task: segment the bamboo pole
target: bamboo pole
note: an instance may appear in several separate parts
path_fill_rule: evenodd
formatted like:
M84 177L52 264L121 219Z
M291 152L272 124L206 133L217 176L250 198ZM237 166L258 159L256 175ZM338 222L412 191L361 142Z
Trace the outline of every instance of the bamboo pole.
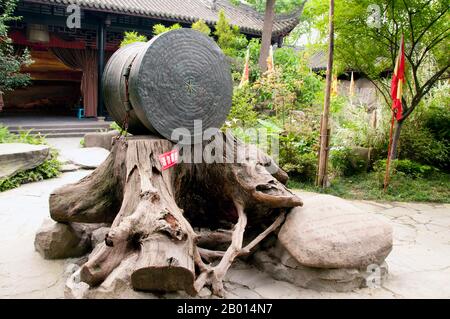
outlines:
M329 34L328 57L326 77L326 81L325 98L324 104L320 137L319 165L318 168L317 185L323 188L327 186L327 170L329 139L329 117L330 101L332 81L333 58L334 46L334 0L330 0L329 17Z

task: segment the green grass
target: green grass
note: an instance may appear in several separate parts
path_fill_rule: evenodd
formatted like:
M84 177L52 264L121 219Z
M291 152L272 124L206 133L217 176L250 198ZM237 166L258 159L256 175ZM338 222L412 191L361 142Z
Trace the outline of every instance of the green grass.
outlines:
M425 178L414 178L398 173L392 177L388 191L384 192L382 186L382 177L378 174L373 172L356 175L351 177L340 177L333 180L330 187L323 190L309 183L304 183L293 180L288 182L288 187L295 189L302 189L302 190L329 194L349 199L358 199L388 201L434 202L441 203L450 203L450 174L440 172L436 172Z
M60 174L61 163L57 160L58 156L58 152L52 148L51 153L51 157L40 165L30 170L20 172L8 178L0 179L0 192L16 188L23 184L38 181L55 177ZM48 145L44 136L38 135L31 135L29 131L20 132L18 135L10 133L6 127L0 125L0 143L23 143L36 145L41 144Z

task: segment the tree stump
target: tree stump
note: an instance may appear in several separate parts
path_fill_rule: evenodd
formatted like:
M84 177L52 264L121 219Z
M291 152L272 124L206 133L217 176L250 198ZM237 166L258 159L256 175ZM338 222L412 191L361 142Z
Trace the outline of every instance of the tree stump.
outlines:
M194 295L205 285L211 286L213 293L222 297L224 291L222 282L235 257L248 254L271 232L277 229L283 223L287 208L302 206L302 201L284 186L287 180L287 174L277 167L271 158L254 147L242 143L229 135L220 133L213 137L205 149L215 148L215 157L219 154L218 149L232 149L231 155L224 151L214 163L182 163L163 171L158 155L171 151L175 144L159 137L141 136L115 138L110 157L91 174L75 184L65 186L53 192L50 197L50 214L54 220L63 223L77 222L90 223L110 222L112 226L103 243L97 246L81 269L81 280L94 287L102 283L120 263L123 259L132 254L139 254L130 280L135 290L168 292L182 290ZM193 230L202 227L202 232ZM224 244L226 249L218 250ZM267 170L270 165L272 174Z

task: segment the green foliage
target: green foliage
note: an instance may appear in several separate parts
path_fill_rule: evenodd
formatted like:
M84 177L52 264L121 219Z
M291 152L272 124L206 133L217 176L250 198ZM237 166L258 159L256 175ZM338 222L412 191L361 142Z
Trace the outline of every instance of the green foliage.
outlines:
M330 160L332 171L337 175L348 176L352 176L363 172L367 170L367 162L358 154L352 148L348 147L339 147L335 148L332 148L330 154Z
M231 128L235 128L239 126L246 128L255 126L257 123L258 113L254 110L254 106L256 101L256 96L253 90L246 84L243 88L234 88L231 111L228 116L227 122L227 126Z
M450 156L450 144L446 143L445 141L436 139L434 135L430 129L423 125L421 116L417 116L404 124L400 138L400 143L398 155L399 159L408 159L422 163L435 166L441 168L449 168Z
M47 143L44 136L40 135L41 134L37 135L30 134L31 130L27 131L20 131L19 134L14 134L10 133L7 127L0 125L0 144L3 143L23 143L37 145L43 144L46 145Z
M113 130L117 130L115 131L121 132L122 130L122 129L116 122L112 122L110 125L110 129Z
M293 178L300 181L313 183L317 174L317 167L318 159L316 153L302 153L298 151L298 143L300 142L293 141L288 137L283 137L280 141L280 157L279 162L281 167Z
M402 160L395 160L391 162L391 172L392 176L399 174L414 178L425 178L429 176L438 170L432 166L420 164L420 163L406 159ZM374 163L374 172L379 173L379 180L381 184L383 183L386 170L386 159L380 160Z
M217 39L217 43L222 50L225 54L231 57L238 57L240 54L242 58L245 54L244 49L247 47L248 41L245 36L241 34L237 26L231 26L227 18L226 18L223 8L219 12L219 18L215 26L214 34Z
M199 20L194 23L193 23L191 28L198 31L203 33L208 36L211 34L211 30L208 26L203 19L199 19Z
M425 100L425 110L422 115L422 120L426 129L427 127L436 139L443 142L448 146L450 142L450 83L446 82L437 86Z
M30 81L30 77L28 74L20 73L21 66L29 66L33 62L27 48L22 55L16 55L13 46L12 41L8 36L8 23L19 20L21 18L13 16L17 1L18 0L3 0L0 4L0 82L0 94L10 91L16 88L28 85Z
M286 83L287 88L296 95L296 105L303 106L311 105L323 91L323 79L318 75L310 70L306 62L307 60L304 53L298 52L291 48L287 47L282 47L274 51L274 58L276 67L282 69L281 80Z
M124 37L120 45L120 47L123 47L130 44L137 42L147 42L147 37L144 35L140 35L138 32L132 31L128 32L125 32Z
M153 26L153 33L154 35L158 35L165 32L178 29L180 29L183 27L179 24L177 23L168 27L163 25L164 24L157 24Z

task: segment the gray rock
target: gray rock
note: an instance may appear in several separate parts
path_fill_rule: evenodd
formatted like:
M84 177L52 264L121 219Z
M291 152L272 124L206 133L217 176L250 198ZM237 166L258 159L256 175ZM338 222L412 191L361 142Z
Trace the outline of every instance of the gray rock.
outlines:
M389 224L353 205L347 201L337 197L328 195L318 195L305 199L303 208L294 208L288 216L278 235L280 242L299 263L304 266L316 268L364 268L371 264L381 264L392 250L393 240L392 228Z
M81 256L87 253L91 248L90 238L86 233L77 229L71 225L67 224L57 223L49 219L46 219L36 234L34 243L36 251L37 251L46 259L61 259Z
M79 166L85 169L94 169L101 165L109 155L109 151L102 148L96 147L92 147L90 148L82 148L69 150L63 153L64 157L68 159L71 163Z
M333 269L315 268L304 266L298 263L279 242L276 246L267 251L257 251L253 257L253 261L258 268L272 276L274 279L289 282L299 287L324 292L349 292L357 289L366 287L379 288L386 281L388 270L386 263L378 265L373 265L363 268L337 268Z
M47 159L50 157L50 147L43 145L35 145L19 143L2 143L0 146L0 179L9 177L21 171L32 169L43 163Z
M70 275L66 282L66 284L64 290L64 295L65 299L84 299L89 292L90 287L87 283L83 282L80 281L80 271L81 269L76 270L72 275Z
M84 145L89 148L92 147L98 147L103 148L109 151L111 151L112 145L112 139L118 135L119 133L118 131L112 130L113 131L103 132L87 133L84 137Z

